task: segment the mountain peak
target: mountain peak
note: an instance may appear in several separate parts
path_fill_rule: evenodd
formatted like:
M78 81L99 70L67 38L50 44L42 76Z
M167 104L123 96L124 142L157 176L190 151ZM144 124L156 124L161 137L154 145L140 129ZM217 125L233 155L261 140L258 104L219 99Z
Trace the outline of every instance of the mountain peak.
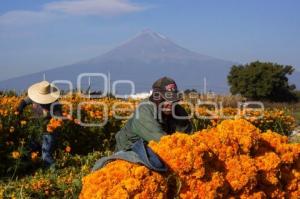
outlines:
M167 39L167 37L161 34L151 30L152 29L147 28L143 30L142 29L141 33L140 33L136 36L143 36L147 35L145 36L150 36L154 38L165 39Z
M210 57L193 52L189 50L178 45L171 40L165 36L152 30L147 28L143 30L134 37L121 45L117 47L105 54L93 60L93 61L97 62L98 58L102 60L104 56L106 60L117 60L121 61L128 60L140 60L144 62L150 63L154 60L159 60L163 62L170 59L176 60L180 60L184 63L184 60L208 60L212 58Z

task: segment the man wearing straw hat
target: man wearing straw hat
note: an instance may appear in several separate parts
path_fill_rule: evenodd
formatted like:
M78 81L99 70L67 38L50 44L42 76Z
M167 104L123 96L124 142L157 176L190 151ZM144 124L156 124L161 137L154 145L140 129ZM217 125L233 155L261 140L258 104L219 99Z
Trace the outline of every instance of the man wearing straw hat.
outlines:
M45 127L53 116L62 116L61 109L61 105L57 101L60 95L60 92L58 88L51 84L47 81L41 81L41 82L34 84L28 88L28 97L24 98L20 103L18 107L18 111L21 115L26 106L30 104L32 105L32 110L35 118L39 123L39 128L43 128L42 137L42 159L46 167L51 166L54 162L52 155L54 149L55 139L55 133L50 133L46 132L46 127Z

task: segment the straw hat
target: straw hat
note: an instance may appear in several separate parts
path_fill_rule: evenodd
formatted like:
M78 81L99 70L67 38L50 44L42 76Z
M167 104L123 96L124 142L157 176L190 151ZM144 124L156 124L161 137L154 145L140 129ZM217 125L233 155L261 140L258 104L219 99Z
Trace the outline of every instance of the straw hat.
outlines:
M54 102L59 98L60 94L60 92L58 88L51 84L47 81L41 81L43 82L36 83L29 87L28 91L28 95L31 100L37 103L42 104L49 104Z

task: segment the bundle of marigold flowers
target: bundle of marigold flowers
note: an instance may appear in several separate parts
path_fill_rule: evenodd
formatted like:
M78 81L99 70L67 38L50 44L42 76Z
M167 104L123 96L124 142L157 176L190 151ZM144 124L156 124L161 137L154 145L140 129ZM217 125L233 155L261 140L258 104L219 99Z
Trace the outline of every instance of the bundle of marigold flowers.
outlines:
M135 177L135 172L131 172L133 168L137 168L142 166L132 164L121 161L116 161L108 165L104 168L85 177L83 181L83 188L81 196L87 196L96 198L115 197L118 192L120 198L134 197L138 197L140 192L135 189L126 189L124 182L130 179L135 179L135 181L130 183L133 186L143 184L143 191L149 190L143 198L152 198L156 196L165 197L164 193L169 192L175 193L181 198L269 198L297 198L300 194L300 144L292 144L287 142L287 137L278 134L270 131L262 132L250 123L242 119L235 120L225 120L214 128L204 130L191 135L176 133L172 135L162 137L159 142L150 142L149 145L161 158L169 168L169 174L172 174L178 180L180 185L174 188L169 186L169 179L162 178L169 175L150 172L159 180L154 183L154 179L146 183L144 182L145 177L140 179ZM156 187L164 187L164 189L159 189ZM143 167L147 172L151 171Z
M132 164L128 162L120 160L117 160L106 165L103 169L96 171L89 175L83 178L83 187L82 191L80 195L80 199L113 198L117 199L124 198L165 198L167 190L166 180L159 174L148 169L144 166Z
M51 119L48 124L47 127L47 132L51 133L55 130L62 125L62 120L60 119L51 118Z

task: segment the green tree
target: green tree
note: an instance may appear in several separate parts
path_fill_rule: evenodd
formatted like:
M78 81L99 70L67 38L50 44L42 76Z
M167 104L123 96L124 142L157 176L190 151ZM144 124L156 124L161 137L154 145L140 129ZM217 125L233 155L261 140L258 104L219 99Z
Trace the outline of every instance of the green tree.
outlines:
M291 66L285 65L280 65L275 63L255 61L251 63L243 65L233 65L231 69L227 78L230 88L231 94L240 94L245 97L255 100L285 101L293 101L297 99L296 95L293 91L296 89L295 85L291 85L289 84L287 75L291 75L295 69Z
M187 94L194 93L198 93L196 89L187 89L183 91L185 92L183 93Z

